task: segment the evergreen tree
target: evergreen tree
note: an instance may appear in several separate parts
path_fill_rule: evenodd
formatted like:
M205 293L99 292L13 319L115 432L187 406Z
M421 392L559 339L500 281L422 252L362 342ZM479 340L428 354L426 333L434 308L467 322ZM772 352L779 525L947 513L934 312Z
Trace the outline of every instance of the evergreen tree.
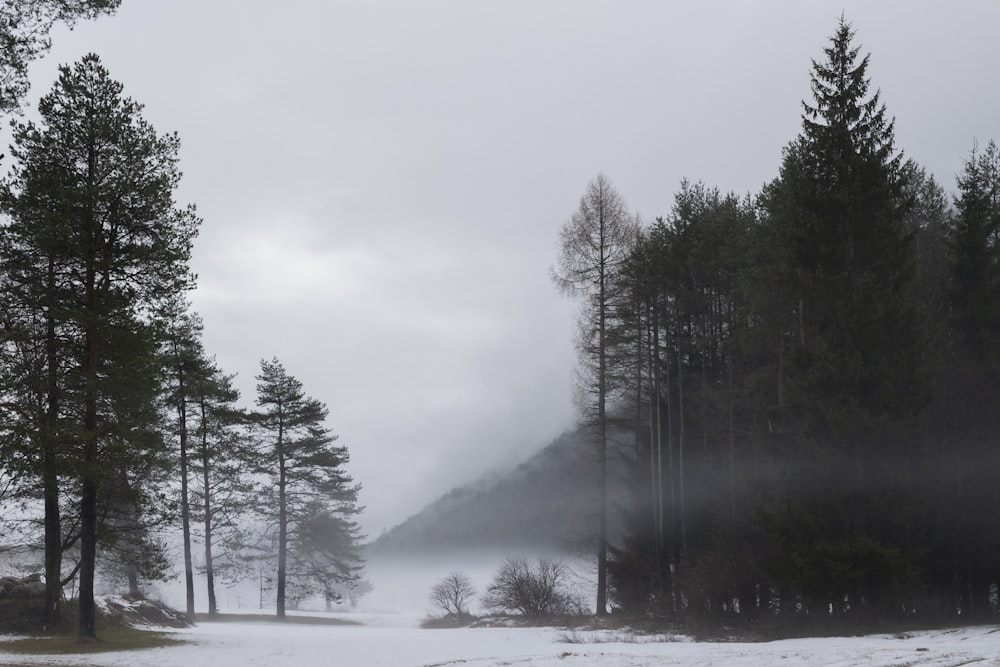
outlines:
M192 469L198 480L192 493L192 518L200 522L204 547L204 573L206 577L208 609L209 616L217 613L215 583L217 574L238 575L239 560L236 554L244 543L244 517L252 503L252 486L248 473L253 456L250 438L245 428L248 417L236 404L240 395L233 385L233 376L227 375L211 360L205 359L200 366L202 372L195 375L190 386L195 424Z
M960 582L957 606L963 618L992 623L998 610L992 590L1000 583L1000 570L993 557L998 547L998 522L981 509L1000 503L1000 494L995 481L1000 471L1000 454L995 441L1000 422L995 405L1000 398L1000 220L1000 150L992 140L982 151L974 148L957 178L956 214L948 231L948 301L951 317L951 344L944 382L945 405L941 415L953 442L947 451L940 452L938 475L942 498L948 499L937 507L940 527L939 544L946 545L937 555L956 564L955 578Z
M94 581L98 532L98 510L106 476L113 471L102 465L103 456L117 441L129 449L127 437L116 441L109 414L114 397L136 382L146 382L137 397L155 398L158 378L132 375L139 360L156 354L155 336L149 331L160 302L193 284L186 266L198 222L192 209L177 209L171 196L179 180L176 135L159 136L141 117L142 106L122 96L122 85L112 80L96 55L88 55L72 67L61 67L59 80L38 105L42 124L18 123L14 131L14 154L18 164L6 186L5 203L12 220L6 230L8 248L17 248L17 255L29 260L8 268L16 284L34 285L35 293L48 293L47 313L73 353L68 363L70 370L56 395L73 394L76 408L65 411L77 428L70 445L70 471L79 483L81 543L79 603L79 636L95 637Z
M92 19L104 14L113 13L120 4L120 0L5 0L0 15L0 113L8 113L20 110L23 99L29 89L28 68L31 62L46 52L51 44L49 33L57 23L64 23L72 27L79 19Z
M798 330L788 375L797 390L783 408L784 421L792 425L798 442L785 492L798 513L779 520L786 527L800 525L787 533L786 553L808 566L784 569L798 574L797 583L811 604L849 608L855 615L863 608L872 618L886 611L884 593L893 583L886 573L903 571L907 555L899 549L900 524L878 508L900 500L906 471L893 464L916 430L916 415L926 399L924 378L920 375L923 341L906 297L914 272L913 234L906 227L907 212L900 156L894 146L893 125L877 92L869 96L868 55L859 60L850 24L842 19L822 62L813 61L812 103L804 102L802 133L786 150L779 181L768 199L772 217L784 232L788 274L798 292Z
M990 141L982 152L974 149L964 164L963 172L957 177L958 193L955 202L957 213L950 235L952 276L951 304L956 330L962 333L964 346L968 349L985 351L1000 339L1000 303L997 298L1000 293L1000 150L994 141ZM996 350L991 352L986 358L996 359Z
M352 518L358 511L356 503L359 489L343 468L349 460L346 447L335 445L336 438L324 424L329 412L323 403L304 394L301 382L289 374L277 359L261 360L261 373L257 377L257 404L260 409L254 416L261 434L258 455L259 471L268 479L261 489L260 512L266 524L276 530L268 534L277 556L277 617L284 617L290 583L298 589L314 587L326 595L333 595L335 584L353 581L360 564L357 544L360 538Z
M202 322L198 316L187 312L188 304L176 297L168 305L164 314L166 322L163 350L164 364L167 371L167 401L175 415L174 430L178 445L178 469L180 480L180 507L186 602L186 613L189 621L193 621L195 610L194 577L191 540L191 507L189 485L190 450L188 408L192 401L191 386L199 374L204 374L204 354L201 343Z

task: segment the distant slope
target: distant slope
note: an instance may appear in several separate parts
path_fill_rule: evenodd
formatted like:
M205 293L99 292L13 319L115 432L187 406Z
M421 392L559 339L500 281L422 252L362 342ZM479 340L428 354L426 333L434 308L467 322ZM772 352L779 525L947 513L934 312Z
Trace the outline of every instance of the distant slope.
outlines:
M425 554L462 549L479 549L516 551L523 549L569 549L580 546L593 531L595 512L596 465L579 442L577 433L563 434L540 452L506 475L490 474L473 483L450 491L412 517L383 534L369 546L369 555L376 556L399 554Z

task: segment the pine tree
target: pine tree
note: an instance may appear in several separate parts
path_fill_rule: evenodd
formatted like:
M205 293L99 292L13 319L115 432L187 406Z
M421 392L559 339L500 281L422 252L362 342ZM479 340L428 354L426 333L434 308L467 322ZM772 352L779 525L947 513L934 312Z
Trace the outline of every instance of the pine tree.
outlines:
M277 617L284 617L290 583L299 589L316 587L325 594L333 594L335 584L353 581L360 566L358 543L360 537L352 517L358 512L356 502L359 489L343 468L349 460L346 447L335 445L336 438L325 425L329 411L323 403L304 394L301 382L289 374L277 359L261 360L261 373L257 377L257 404L260 409L254 416L261 434L258 456L259 471L269 480L261 489L260 511L266 523L278 531L270 534L277 557Z
M180 507L185 584L186 614L189 622L193 622L195 610L194 575L191 539L191 507L189 487L190 446L189 442L190 422L187 409L192 402L191 385L204 370L204 353L201 343L202 324L198 315L187 312L188 304L176 297L168 304L164 314L166 322L163 350L163 360L167 377L167 401L175 414L174 429L178 446L177 458L180 481Z
M12 220L6 230L8 248L15 248L25 261L7 268L14 283L34 285L36 293L50 294L43 306L62 336L71 341L70 371L57 392L74 396L75 408L64 413L72 417L77 430L72 440L69 471L78 479L80 492L81 560L79 572L79 633L82 639L95 637L94 578L97 552L98 513L106 475L112 472L101 464L103 454L118 443L128 449L128 438L117 440L107 427L111 401L129 383L141 378L147 382L139 396L154 400L159 378L134 376L134 362L156 353L155 337L149 331L160 302L192 285L187 263L198 222L192 209L177 209L171 196L179 180L177 165L178 140L175 135L158 136L141 115L142 106L122 96L122 85L112 80L96 55L88 55L72 67L62 67L55 87L39 103L41 125L18 123L14 131L14 155L18 162L3 197Z
M19 111L29 87L28 68L31 62L46 52L51 45L50 32L57 23L64 23L72 28L79 19L93 19L103 14L113 13L120 4L120 0L5 0L0 16L0 113Z
M215 582L218 574L233 574L233 570L240 562L234 554L244 542L243 522L252 502L253 491L248 472L253 460L251 441L245 427L249 417L235 405L241 393L233 386L233 376L225 374L212 360L205 359L190 386L195 423L192 471L199 479L192 494L192 516L201 523L204 546L204 565L209 616L217 613Z

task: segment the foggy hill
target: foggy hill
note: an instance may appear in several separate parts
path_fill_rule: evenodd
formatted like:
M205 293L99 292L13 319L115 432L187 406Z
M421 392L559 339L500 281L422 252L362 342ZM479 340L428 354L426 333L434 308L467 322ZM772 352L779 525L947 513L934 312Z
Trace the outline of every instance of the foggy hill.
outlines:
M451 490L410 518L381 535L369 548L370 555L408 554L415 555L464 549L504 550L543 549L569 550L579 548L594 526L596 465L579 442L577 432L568 432L507 474L491 473L470 484Z

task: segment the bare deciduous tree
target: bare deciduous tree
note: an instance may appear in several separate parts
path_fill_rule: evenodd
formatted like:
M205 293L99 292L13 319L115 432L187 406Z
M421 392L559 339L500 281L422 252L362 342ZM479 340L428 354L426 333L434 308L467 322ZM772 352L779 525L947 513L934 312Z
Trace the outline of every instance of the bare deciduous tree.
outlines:
M526 559L510 557L505 560L489 585L482 601L486 608L499 611L518 613L531 618L541 618L579 613L583 607L567 588L568 570L563 562L539 558L533 570Z
M598 572L596 610L598 615L607 614L607 473L606 469L608 434L607 402L610 385L608 365L608 333L612 318L612 308L615 291L614 277L619 273L635 244L638 233L638 222L628 211L624 200L606 176L599 174L588 186L576 211L560 230L560 252L557 266L552 269L551 276L558 289L566 295L582 297L586 302L580 318L581 331L578 346L582 366L591 377L581 393L585 423L595 429L601 493L596 541Z
M431 602L448 616L456 618L460 620L469 615L469 606L475 595L475 590L470 579L462 571L453 571L432 587L430 597Z

